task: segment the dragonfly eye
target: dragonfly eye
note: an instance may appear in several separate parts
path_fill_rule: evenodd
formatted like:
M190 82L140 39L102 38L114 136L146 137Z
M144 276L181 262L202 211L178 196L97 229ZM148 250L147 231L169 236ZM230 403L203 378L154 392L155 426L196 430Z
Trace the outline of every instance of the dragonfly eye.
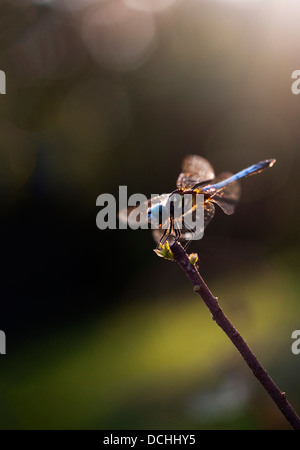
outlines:
M152 222L151 223L154 227L161 226L162 219L162 215L163 207L161 204L157 204L152 207L148 209L148 214L147 212L148 218L148 222Z

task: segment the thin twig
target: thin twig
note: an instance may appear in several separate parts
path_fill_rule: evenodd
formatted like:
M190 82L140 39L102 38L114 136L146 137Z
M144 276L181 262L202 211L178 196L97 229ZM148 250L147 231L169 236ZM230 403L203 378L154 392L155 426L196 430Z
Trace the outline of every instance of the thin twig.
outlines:
M226 334L238 350L256 377L274 401L284 416L295 430L300 430L300 419L288 401L284 392L280 391L278 387L270 377L235 327L231 323L222 310L216 297L214 297L199 273L195 265L191 263L187 254L183 248L179 243L175 242L171 248L175 260L184 271L194 286L194 291L198 293L201 297L211 313L214 320Z

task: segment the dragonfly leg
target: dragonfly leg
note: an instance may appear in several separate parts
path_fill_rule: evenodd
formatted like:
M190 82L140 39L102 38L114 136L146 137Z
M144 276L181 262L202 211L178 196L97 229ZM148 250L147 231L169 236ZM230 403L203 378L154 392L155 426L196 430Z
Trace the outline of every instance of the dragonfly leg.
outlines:
M175 233L175 242L176 242L180 239L181 233L180 228L178 227L174 227L173 225L173 229Z
M165 237L169 231L169 228L166 228L164 231L164 232L157 244L157 248L160 248L158 247L163 245L165 241Z
M165 229L165 230L158 244L158 246L163 246L166 242L170 236L172 232L173 228L173 224L171 220L171 223L169 227Z
M158 245L164 245L171 235L174 230L175 236L175 243L180 237L180 231L179 229L174 227L174 220L172 217L170 220L170 225L165 231L161 239L160 240Z
M191 239L189 240L188 240L186 244L185 244L183 248L185 249L183 250L187 251L188 248L192 241L192 239Z
M195 234L195 230L191 229L192 228L187 227L186 223L185 226L188 232L193 236ZM193 239L189 239L184 246L184 247L185 252L191 243Z

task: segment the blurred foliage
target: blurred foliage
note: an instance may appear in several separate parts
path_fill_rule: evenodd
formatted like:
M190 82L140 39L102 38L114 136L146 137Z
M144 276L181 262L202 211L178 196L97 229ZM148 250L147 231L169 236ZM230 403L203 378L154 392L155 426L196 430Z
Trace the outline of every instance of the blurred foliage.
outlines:
M0 428L96 428L199 429L227 428L276 429L288 427L227 339L213 322L177 265L156 257L150 231L101 231L96 228L96 196L107 191L117 196L119 185L128 185L128 194L139 192L146 195L173 191L183 157L193 152L208 158L217 172L228 171L236 172L262 159L277 158L277 165L263 174L243 181L241 202L235 214L229 217L218 210L203 239L189 249L198 253L201 273L231 319L294 406L300 411L299 358L291 353L291 332L299 327L299 188L300 99L291 92L291 73L299 67L300 35L298 20L300 5L290 0L233 1L163 0L4 0L0 6L0 69L6 72L7 94L0 96L0 176L2 256L0 293L2 301L0 328L7 334L7 356L1 357L0 390L1 405Z

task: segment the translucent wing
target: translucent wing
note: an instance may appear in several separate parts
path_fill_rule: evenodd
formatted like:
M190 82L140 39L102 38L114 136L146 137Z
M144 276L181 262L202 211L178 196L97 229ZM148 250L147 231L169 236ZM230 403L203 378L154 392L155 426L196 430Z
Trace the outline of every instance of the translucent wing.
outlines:
M152 234L154 241L158 243L161 239L164 233L164 230L158 229L153 229L152 232ZM169 243L172 244L174 242L175 236L173 232L169 237L168 240Z
M207 226L213 218L215 213L215 209L214 205L210 201L206 201L204 204L204 231ZM195 235L194 230L188 229L184 226L183 226L181 234L180 239L185 240L195 239ZM199 207L203 207L203 204L196 206Z
M137 222L140 227L148 228L148 208L160 203L165 204L169 198L170 194L161 194L163 195L158 195L151 198L135 206L126 208L120 211L118 217L119 217L119 221L123 223L128 225L129 227L134 229L137 228Z
M219 205L224 212L229 215L233 214L235 210L237 203L240 199L241 191L240 183L236 181L218 190L213 194L211 196L209 200ZM214 184L227 179L233 175L229 172L224 172L217 177L213 182Z
M214 205L210 202L205 202L204 219L204 227L206 228L207 226L213 218L215 213L215 209Z
M192 188L195 184L205 182L211 181L215 178L215 174L213 168L209 162L205 159L197 155L190 155L185 157L182 164L182 171L179 176L177 180L177 189L188 189Z

